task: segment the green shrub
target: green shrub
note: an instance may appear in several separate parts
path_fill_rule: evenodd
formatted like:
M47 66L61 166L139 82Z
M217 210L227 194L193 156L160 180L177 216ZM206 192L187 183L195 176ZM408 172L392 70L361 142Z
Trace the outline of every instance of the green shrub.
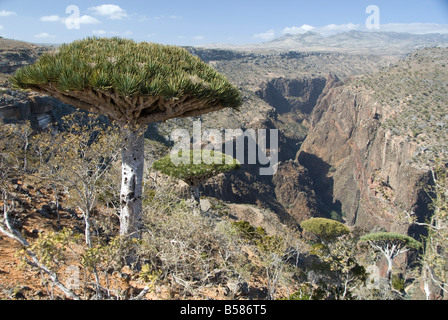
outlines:
M276 253L281 254L283 253L284 245L284 240L282 237L276 236L263 236L262 238L257 241L257 247L261 252L270 253Z
M223 153L218 154L218 151L211 151L209 153L202 151L190 151L190 161L187 163L182 163L176 164L171 161L171 154L153 163L153 168L165 174L182 180L191 186L194 185L198 185L210 178L222 173L239 169L241 164L238 161ZM221 163L213 163L215 152ZM195 165L195 159L200 159L201 163ZM182 151L179 151L179 156L182 156Z
M400 291L404 291L405 287L405 280L400 278L399 276L395 275L393 275L391 281L392 287L396 290L402 292Z
M282 300L320 300L324 298L326 294L324 289L320 288L313 288L311 284L307 283L303 283L298 290L284 299Z
M231 223L232 226L239 236L240 236L244 239L250 241L254 241L259 240L265 236L267 235L265 230L263 228L259 227L256 228L252 226L249 222L245 221L236 221Z
M312 233L318 237L323 241L329 241L333 240L338 237L350 233L350 229L346 226L340 222L334 220L322 218L312 218L302 222L301 227L305 230Z

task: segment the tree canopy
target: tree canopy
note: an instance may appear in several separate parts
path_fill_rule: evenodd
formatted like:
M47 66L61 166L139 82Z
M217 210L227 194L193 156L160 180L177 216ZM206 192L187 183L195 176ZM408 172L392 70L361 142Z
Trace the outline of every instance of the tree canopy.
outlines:
M180 47L144 42L138 43L128 39L91 37L63 45L52 52L43 54L36 63L19 69L11 79L14 86L23 89L29 89L53 96L64 102L88 111L105 115L114 120L126 123L145 125L149 123L173 118L194 116L228 107L237 109L241 104L240 92L224 76L185 49Z
M301 227L305 230L314 234L323 240L328 241L343 235L350 233L350 229L346 226L338 221L324 218L311 218L301 223Z
M146 42L138 43L128 39L91 37L64 45L51 52L43 54L34 64L19 69L11 79L13 86L22 89L28 89L52 96L65 103L90 112L104 115L121 125L124 144L122 148L122 182L120 196L121 209L120 218L120 234L125 235L133 234L138 236L141 228L144 151L144 138L143 133L149 123L164 121L175 118L196 116L226 108L237 108L243 103L239 90L214 69L183 48Z
M182 180L191 186L196 186L210 178L219 174L238 169L240 168L240 163L235 159L223 153L215 154L219 151L209 151L205 152L197 150L199 151L190 151L190 162L185 164L183 163L176 164L172 162L171 155L168 155L161 159L153 163L153 168L165 174ZM214 160L216 155L223 160L219 163L214 163L211 161L204 161L206 157L212 157L208 160ZM195 156L201 159L201 163L197 164L194 163Z
M412 248L413 249L418 249L422 246L420 242L409 236L397 233L385 232L379 232L375 233L372 233L362 236L359 241L365 242L374 243L378 246L382 245L386 246L389 244L395 244L396 246Z

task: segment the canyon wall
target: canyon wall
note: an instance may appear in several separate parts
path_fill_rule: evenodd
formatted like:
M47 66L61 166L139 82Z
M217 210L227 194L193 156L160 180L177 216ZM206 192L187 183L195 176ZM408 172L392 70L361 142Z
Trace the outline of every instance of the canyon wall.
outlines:
M372 92L365 88L358 88L348 85L334 85L323 93L311 116L311 128L295 159L309 171L322 212L338 212L346 221L348 225L360 227L368 231L381 228L390 231L406 233L418 233L422 230L408 230L408 225L400 223L399 217L406 212L414 212L422 222L428 214L428 199L422 187L431 183L429 172L409 162L417 150L417 145L402 136L395 135L392 130L382 125L393 115L388 108L381 105L372 96Z

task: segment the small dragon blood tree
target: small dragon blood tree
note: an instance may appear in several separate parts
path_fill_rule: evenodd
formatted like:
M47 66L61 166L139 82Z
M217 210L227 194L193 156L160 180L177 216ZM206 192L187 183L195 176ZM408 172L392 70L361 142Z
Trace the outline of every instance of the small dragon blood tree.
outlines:
M237 160L225 154L218 151L212 151L208 150L204 151L198 150L192 150L190 153L190 161L185 163L174 163L170 154L161 159L153 163L153 168L158 171L164 174L181 180L190 186L190 192L191 200L198 209L200 206L200 191L199 189L202 183L213 177L223 173L239 169L241 165ZM213 159L220 159L214 163ZM195 161L196 159L200 159L200 161Z
M397 233L387 232L378 232L367 234L360 238L360 242L367 242L373 248L381 252L386 259L388 264L388 267L386 276L390 284L392 280L393 261L396 257L412 249L417 250L423 247L420 242L409 236Z
M124 143L122 149L122 179L120 201L121 205L120 222L120 235L125 236L138 236L141 228L143 171L144 159L144 133L148 124L178 118L196 116L225 108L238 108L242 102L239 90L214 69L184 49L179 47L143 42L137 43L131 40L118 38L99 38L93 37L63 45L52 52L44 54L33 64L19 69L11 79L12 84L17 88L31 90L55 97L65 103L90 112L104 115L121 126Z

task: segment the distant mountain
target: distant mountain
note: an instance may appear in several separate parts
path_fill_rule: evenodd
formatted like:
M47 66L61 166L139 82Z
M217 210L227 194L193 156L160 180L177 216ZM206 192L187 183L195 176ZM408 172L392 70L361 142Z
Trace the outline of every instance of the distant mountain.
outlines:
M448 35L444 34L427 34L421 35L408 33L359 31L352 30L352 31L340 33L325 37L318 33L310 31L306 33L293 35L287 34L271 41L259 44L255 44L236 46L221 45L221 47L235 50L254 51L332 51L356 53L402 54L405 54L417 49L421 49L427 47L448 47ZM220 45L212 45L207 48L218 48Z

